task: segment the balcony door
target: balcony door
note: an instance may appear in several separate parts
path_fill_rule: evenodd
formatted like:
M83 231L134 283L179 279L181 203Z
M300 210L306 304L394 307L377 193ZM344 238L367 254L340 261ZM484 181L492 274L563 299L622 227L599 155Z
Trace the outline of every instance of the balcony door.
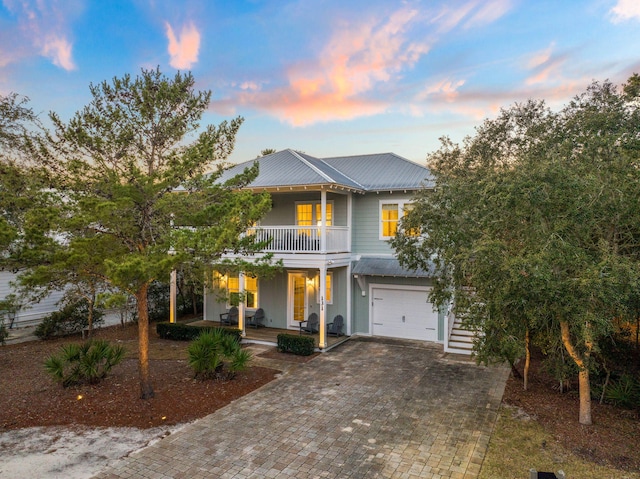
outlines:
M307 281L306 273L298 272L290 272L288 275L288 325L292 328L299 328L299 323L302 321L306 321L308 308Z

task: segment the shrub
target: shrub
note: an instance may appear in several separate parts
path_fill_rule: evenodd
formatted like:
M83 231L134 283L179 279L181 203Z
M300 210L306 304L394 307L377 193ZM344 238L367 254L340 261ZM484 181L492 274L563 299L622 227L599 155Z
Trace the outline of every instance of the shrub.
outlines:
M627 408L631 408L640 406L640 383L631 376L624 373L617 381L613 381L607 388L605 392L605 399L609 402L615 405Z
M124 347L120 345L112 345L106 340L90 340L80 344L73 343L62 346L59 354L50 356L45 362L45 369L54 379L65 387L86 382L90 384L95 384L105 377L115 365L121 362L124 357L125 351Z
M86 301L82 300L77 302L67 304L61 310L54 312L43 318L42 322L35 329L34 334L41 339L48 339L57 336L66 335L76 333L81 331L88 326L88 305ZM100 309L94 307L93 316L93 326L95 327L104 322L103 313Z
M250 352L242 349L237 339L226 330L222 328L214 328L203 331L188 347L189 365L193 368L196 379L232 379L239 372L247 369L252 356Z
M165 339L185 341L191 341L195 339L204 331L210 330L212 328L205 328L182 323L176 323L162 322L156 324L156 331L160 338ZM239 343L241 336L241 331L237 329L221 328L224 333L233 337Z
M315 350L315 341L313 337L309 336L304 336L285 334L279 334L277 337L277 347L278 351L283 352L292 353L297 355L306 356L313 354Z

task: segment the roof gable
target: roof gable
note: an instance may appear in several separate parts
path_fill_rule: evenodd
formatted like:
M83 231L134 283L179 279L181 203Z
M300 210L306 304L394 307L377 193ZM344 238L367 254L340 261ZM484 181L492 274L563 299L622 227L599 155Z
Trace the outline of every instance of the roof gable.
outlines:
M296 189L326 186L330 188L340 188L362 193L369 191L382 191L413 190L433 186L429 169L391 153L337 157L322 159L288 149L235 165L224 171L218 182L223 182L241 173L246 168L258 161L260 169L258 177L248 187L255 190L265 190Z

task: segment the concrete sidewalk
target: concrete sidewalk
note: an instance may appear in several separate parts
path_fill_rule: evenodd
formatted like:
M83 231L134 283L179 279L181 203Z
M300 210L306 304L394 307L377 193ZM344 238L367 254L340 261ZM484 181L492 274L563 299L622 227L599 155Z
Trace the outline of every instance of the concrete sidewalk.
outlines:
M472 361L445 357L440 346L417 342L353 339L336 349L290 371L269 384L149 447L119 462L96 477L102 479L131 478L404 478L420 477L465 479L477 477L495 420L509 370L502 367L478 367Z

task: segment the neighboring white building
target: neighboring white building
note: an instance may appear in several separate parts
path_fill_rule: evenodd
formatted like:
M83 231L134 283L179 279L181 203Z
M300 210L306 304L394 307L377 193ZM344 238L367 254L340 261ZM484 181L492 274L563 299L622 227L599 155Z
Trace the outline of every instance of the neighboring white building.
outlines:
M16 315L13 327L19 327L33 325L45 316L59 309L58 304L63 295L63 292L54 292L37 303L28 304L18 311ZM0 300L4 300L9 295L13 292L11 284L16 278L16 274L8 271L0 271Z

